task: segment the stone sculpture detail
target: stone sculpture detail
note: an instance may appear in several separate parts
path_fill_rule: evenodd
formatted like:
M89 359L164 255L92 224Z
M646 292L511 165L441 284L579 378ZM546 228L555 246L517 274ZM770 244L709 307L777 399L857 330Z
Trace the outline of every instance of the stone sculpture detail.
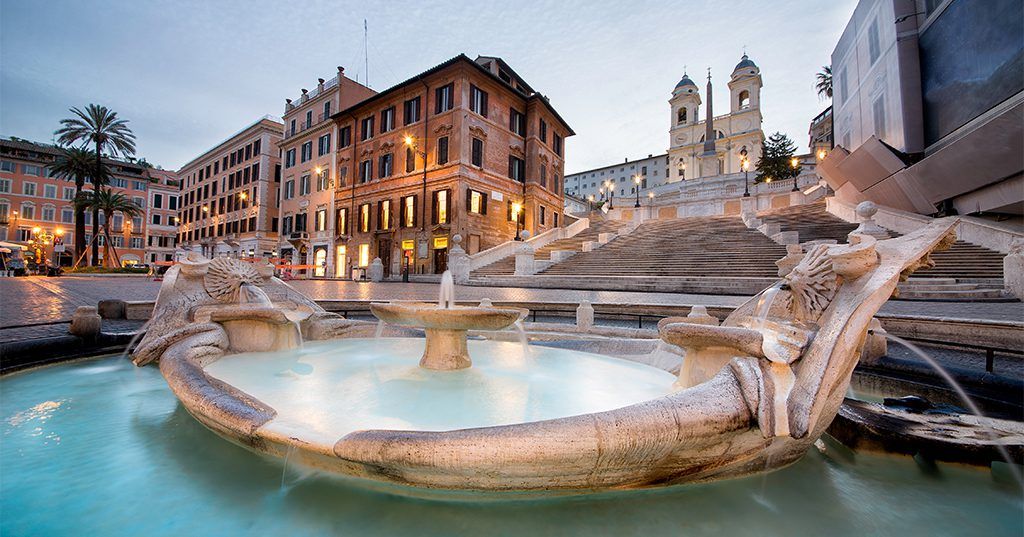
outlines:
M801 262L786 275L784 279L789 288L789 308L795 320L805 322L815 322L821 315L832 300L838 287L837 277L832 267L832 260L829 255L829 245L816 245L805 254Z
M204 279L204 287L211 296L219 301L234 304L240 301L239 291L243 284L259 285L265 282L252 264L228 258L216 258L210 264Z

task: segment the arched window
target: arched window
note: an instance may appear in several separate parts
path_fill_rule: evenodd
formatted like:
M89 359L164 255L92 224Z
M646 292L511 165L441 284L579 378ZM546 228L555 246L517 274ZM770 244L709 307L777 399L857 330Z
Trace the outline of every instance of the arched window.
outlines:
M738 96L738 101L739 109L744 109L749 108L750 104L750 95L748 90L742 90Z
M685 124L687 121L687 109L685 108L680 108L678 112L677 123L680 124Z

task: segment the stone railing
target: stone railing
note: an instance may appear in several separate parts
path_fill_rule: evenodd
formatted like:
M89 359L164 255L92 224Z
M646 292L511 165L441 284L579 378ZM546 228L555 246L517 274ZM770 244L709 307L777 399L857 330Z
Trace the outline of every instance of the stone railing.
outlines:
M960 217L960 221L956 229L958 239L1006 254L1010 252L1014 239L1024 239L1024 234L984 220L972 217ZM874 220L878 225L901 234L909 233L923 227L934 219L930 217L878 205ZM830 197L826 201L828 212L848 222L860 223L856 213L856 205Z
M523 241L516 241L512 240L498 245L469 256L470 264L470 271L476 270L516 254L518 245L523 245ZM540 248L555 241L572 237L589 228L589 218L581 218L568 226L555 228L528 239L525 243L536 249Z

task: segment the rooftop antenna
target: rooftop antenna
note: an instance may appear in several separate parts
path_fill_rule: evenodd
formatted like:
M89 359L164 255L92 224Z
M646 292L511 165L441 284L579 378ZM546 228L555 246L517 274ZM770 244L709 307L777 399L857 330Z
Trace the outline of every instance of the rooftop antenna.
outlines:
M368 71L368 39L367 41L368 28L367 19L364 19L364 63L365 85L370 88L369 82Z

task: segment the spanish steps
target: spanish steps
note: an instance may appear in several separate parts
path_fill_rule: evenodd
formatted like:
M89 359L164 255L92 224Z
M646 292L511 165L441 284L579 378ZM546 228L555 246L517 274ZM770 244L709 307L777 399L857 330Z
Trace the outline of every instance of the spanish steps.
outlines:
M535 251L535 260L550 260L550 253L554 250L562 250L581 251L583 243L587 241L597 241L600 233L614 233L625 227L626 222L606 219L602 213L595 211L588 215L590 219L590 227L573 237L554 241L543 247L539 248ZM515 270L515 256L510 256L472 272L474 276L485 276L512 275Z

